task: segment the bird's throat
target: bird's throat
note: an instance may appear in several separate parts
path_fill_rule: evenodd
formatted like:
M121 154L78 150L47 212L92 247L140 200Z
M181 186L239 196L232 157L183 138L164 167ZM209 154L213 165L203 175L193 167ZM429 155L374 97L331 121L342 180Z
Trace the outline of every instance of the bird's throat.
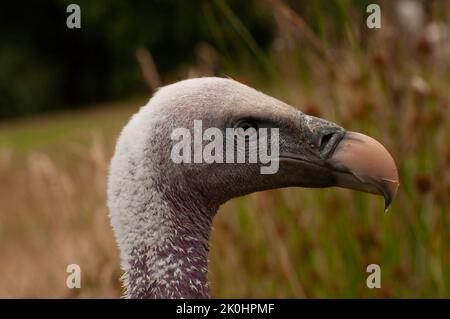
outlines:
M129 255L128 268L125 274L125 283L128 289L128 297L133 298L210 298L210 292L208 282L208 252L212 218L215 212L197 204L195 200L179 200L170 197L168 212L145 212L151 216L147 221L149 228L143 232L148 234L147 240L142 240L135 244ZM159 229L165 229L164 233L154 236L150 233L155 227L156 223ZM158 220L150 218L158 215Z

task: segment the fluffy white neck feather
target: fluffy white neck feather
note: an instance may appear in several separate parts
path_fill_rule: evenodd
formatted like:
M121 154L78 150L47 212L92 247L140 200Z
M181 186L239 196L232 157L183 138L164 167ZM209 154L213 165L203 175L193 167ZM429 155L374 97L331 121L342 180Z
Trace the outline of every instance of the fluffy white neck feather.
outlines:
M207 274L208 243L212 219L215 213L215 207L212 207L189 194L184 194L185 190L176 188L167 181L158 160L154 155L154 144L161 144L163 116L158 115L159 109L155 100L137 113L124 129L117 144L115 154L112 160L108 185L108 202L111 223L120 249L122 267L124 271L123 279L127 297L136 298L156 298L209 297Z

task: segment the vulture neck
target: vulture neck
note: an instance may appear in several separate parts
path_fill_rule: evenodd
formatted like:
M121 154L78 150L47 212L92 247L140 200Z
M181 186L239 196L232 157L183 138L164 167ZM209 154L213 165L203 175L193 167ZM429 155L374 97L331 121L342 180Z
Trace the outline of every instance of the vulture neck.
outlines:
M129 257L128 269L125 275L125 282L128 288L128 298L210 298L210 291L208 281L208 253L212 219L216 212L217 208L201 200L199 196L191 195L172 190L161 192L161 202L155 204L143 203L145 212L143 219L139 221L140 233L136 242L132 247Z

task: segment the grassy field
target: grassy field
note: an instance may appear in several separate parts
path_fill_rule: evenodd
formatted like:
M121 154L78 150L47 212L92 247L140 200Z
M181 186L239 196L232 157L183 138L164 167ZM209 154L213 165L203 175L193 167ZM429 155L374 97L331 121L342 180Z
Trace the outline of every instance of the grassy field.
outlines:
M383 28L375 32L361 32L362 16L342 18L346 37L331 43L326 31L332 27L324 21L319 33L306 36L310 30L297 15L286 15L286 7L274 0L279 45L268 54L259 50L223 4L218 6L252 54L257 57L254 64L232 65L223 57L228 74L311 114L334 121L350 130L363 132L381 141L392 153L398 164L401 184L398 195L388 213L383 213L383 201L381 197L339 189L288 189L264 192L233 200L223 206L215 219L210 257L210 278L213 297L402 297L450 297L450 130L450 53L448 38L441 40L428 39L426 34L408 35L395 17L384 17ZM84 110L0 123L0 292L0 297L118 297L121 293L118 253L109 224L105 202L105 187L108 165L118 133L131 114L147 101L147 97L88 108ZM78 263L82 270L82 288L71 290L66 287L66 265ZM382 274L381 289L368 289L366 267L372 263L380 264ZM443 5L437 15L446 23L450 12L448 3ZM212 73L194 69L176 76L181 79L189 74Z

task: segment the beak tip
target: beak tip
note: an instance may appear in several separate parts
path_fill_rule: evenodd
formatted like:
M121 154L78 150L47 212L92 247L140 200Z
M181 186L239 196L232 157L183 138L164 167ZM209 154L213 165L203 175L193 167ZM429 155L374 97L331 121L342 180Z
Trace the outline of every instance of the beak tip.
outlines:
M385 203L384 208L384 212L387 213L392 202L392 198L389 196L385 196L384 199Z
M392 185L383 191L383 195L385 204L384 211L387 212L398 190L400 184L399 183L397 178L397 181Z

